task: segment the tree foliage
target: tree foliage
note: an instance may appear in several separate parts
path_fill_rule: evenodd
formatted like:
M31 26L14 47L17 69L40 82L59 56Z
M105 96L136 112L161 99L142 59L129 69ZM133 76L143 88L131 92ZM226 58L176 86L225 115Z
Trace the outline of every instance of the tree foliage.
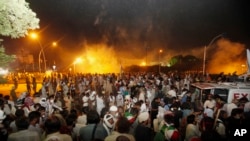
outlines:
M5 52L5 50L3 46L1 44L0 47L0 67L7 67L9 64L10 63L14 61L16 57L15 55L7 55Z
M9 37L16 38L23 37L28 34L28 30L33 30L39 28L39 20L40 19L36 18L36 13L35 13L29 8L29 4L24 0L0 0L0 35L7 36L11 36Z

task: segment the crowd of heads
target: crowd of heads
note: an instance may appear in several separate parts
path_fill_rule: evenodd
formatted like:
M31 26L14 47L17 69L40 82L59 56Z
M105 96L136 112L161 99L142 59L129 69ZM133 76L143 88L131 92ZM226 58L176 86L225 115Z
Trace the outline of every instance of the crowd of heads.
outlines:
M28 130L37 131L40 140L48 140L52 134L58 133L63 134L57 138L69 139L77 141L82 140L91 140L94 138L101 140L125 140L125 138L131 141L136 140L143 137L137 129L138 128L144 129L150 140L153 140L159 131L164 128L165 139L172 140L184 140L186 136L186 129L189 124L195 125L197 134L192 134L193 138L205 140L207 136L210 136L211 130L216 136L215 123L219 120L228 119L224 115L228 112L223 110L223 106L216 108L212 95L208 97L204 105L199 105L194 91L190 89L190 85L197 79L198 75L173 73L164 74L142 73L118 75L114 74L59 74L55 73L50 76L44 77L41 83L42 87L37 91L32 92L31 90L22 93L14 101L14 97L0 97L0 121L3 129L8 130L6 140L9 135L16 133L21 130ZM237 119L243 119L242 112L233 108L230 117L234 117ZM13 121L16 123L17 130L10 126ZM97 134L92 134L94 128ZM118 133L114 136L113 132Z

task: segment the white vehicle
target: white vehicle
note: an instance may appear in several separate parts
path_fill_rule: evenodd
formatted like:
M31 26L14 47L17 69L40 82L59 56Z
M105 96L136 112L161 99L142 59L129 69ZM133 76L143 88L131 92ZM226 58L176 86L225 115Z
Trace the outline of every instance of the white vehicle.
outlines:
M248 99L250 102L250 83L231 83L224 82L226 83L195 83L191 84L191 89L195 90L194 91L194 94L196 94L196 100L198 100L204 102L206 98L206 95L210 94L215 95L219 95L222 99L224 101L227 103L231 103L232 100L236 98L236 99L240 99L244 97Z

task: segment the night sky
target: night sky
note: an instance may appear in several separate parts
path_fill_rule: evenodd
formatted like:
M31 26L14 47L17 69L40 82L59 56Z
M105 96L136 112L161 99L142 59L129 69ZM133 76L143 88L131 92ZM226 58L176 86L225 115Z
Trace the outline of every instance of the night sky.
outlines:
M213 38L220 34L230 42L243 44L246 48L250 48L250 9L246 0L27 0L32 10L37 13L37 16L40 20L40 28L39 30L42 35L42 42L46 43L52 40L60 40L61 49L72 52L77 52L81 49L94 44L105 44L108 48L112 48L117 52L120 57L143 58L145 54L146 47L149 52L156 52L160 49L164 50L165 55L169 57L180 53L184 54L195 53L195 50L201 50L204 46L208 45ZM29 41L27 44L27 39L23 38L19 39L6 39L5 45L10 53L13 50L13 46L20 46L24 47L33 45Z

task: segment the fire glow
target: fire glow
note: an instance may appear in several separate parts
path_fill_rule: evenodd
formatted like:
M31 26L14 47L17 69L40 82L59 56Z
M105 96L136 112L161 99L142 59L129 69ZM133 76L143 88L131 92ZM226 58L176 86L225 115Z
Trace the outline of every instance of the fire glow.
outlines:
M109 48L102 45L94 45L90 46L88 45L87 49L84 51L83 52L80 57L82 60L82 61L75 64L75 70L76 72L89 73L116 73L120 72L120 65L117 58L115 53L112 48Z

